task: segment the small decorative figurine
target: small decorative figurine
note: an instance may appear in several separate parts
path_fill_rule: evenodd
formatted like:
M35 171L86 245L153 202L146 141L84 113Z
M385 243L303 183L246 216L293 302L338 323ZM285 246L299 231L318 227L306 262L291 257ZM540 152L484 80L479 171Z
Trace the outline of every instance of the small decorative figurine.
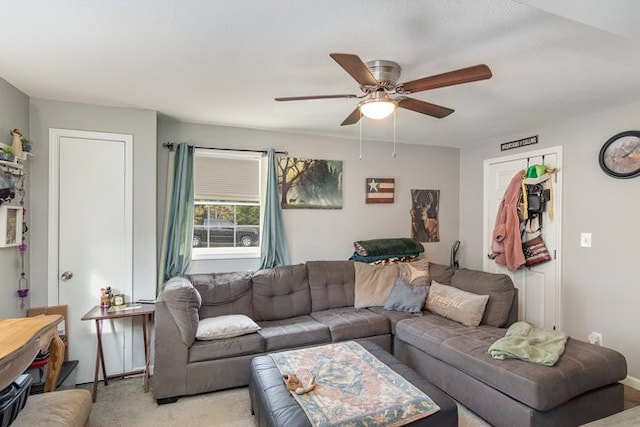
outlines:
M105 287L107 288L101 288L100 305L101 307L106 308L107 308L111 306L111 296L112 298L111 292L111 288L109 287Z
M20 130L20 129L15 128L17 129L13 129L10 133L12 136L12 142L11 149L14 155L19 158L21 157L23 152L22 147L22 134Z

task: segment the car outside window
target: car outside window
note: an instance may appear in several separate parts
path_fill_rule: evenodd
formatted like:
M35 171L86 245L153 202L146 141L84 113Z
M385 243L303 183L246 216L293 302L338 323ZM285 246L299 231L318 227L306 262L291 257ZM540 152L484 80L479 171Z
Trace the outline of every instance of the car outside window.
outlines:
M194 164L195 201L194 206L194 227L192 241L192 249L193 259L237 258L259 257L261 200L260 193L260 171L261 163L259 154L220 152L212 150L196 150Z

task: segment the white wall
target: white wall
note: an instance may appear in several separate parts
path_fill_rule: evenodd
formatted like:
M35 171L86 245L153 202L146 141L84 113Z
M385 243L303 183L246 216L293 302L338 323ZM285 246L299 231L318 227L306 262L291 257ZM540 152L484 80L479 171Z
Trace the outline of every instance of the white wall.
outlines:
M22 129L25 137L29 137L29 97L4 80L0 78L0 142L10 145L11 141L10 130L16 128ZM25 299L26 308L20 309L20 299L17 295L17 291L20 265L17 247L8 248L0 248L0 318L22 317L26 315L29 300ZM18 205L18 197L11 202L11 205ZM30 248L24 260L28 263ZM25 202L29 210L28 198ZM29 172L29 165L25 170ZM28 190L28 177L26 180ZM30 232L26 238L29 239Z
M461 259L463 264L473 268L482 268L483 257L482 248L482 173L483 160L528 150L520 149L500 153L500 143L532 135L539 135L540 144L529 147L529 150L558 145L563 145L563 163L562 276L562 328L573 337L584 340L592 330L604 334L604 344L623 353L627 359L630 377L640 378L640 345L636 326L640 323L640 311L637 306L640 301L640 284L638 278L638 250L635 245L640 239L638 213L640 209L640 178L626 179L614 179L604 174L599 167L598 157L600 147L614 134L627 130L639 130L640 104L621 108L525 131L518 135L506 135L502 139L461 150L461 209L460 234L463 238ZM580 232L592 232L592 248L579 247Z
M115 108L40 99L32 99L30 110L30 126L32 139L36 142L37 154L31 163L31 186L33 190L30 195L31 208L31 230L32 244L31 269L33 293L32 305L44 306L58 299L56 295L48 295L47 283L48 247L47 235L48 229L48 194L49 128L58 128L133 134L133 189L134 193L133 214L134 245L133 252L133 298L155 298L156 260L155 256L156 240L156 180L156 138L157 120L155 111L125 108Z
M300 263L310 260L325 260L348 259L353 253L353 241L387 237L410 237L410 189L436 189L441 191L440 218L440 243L424 243L428 257L434 261L448 263L451 245L458 239L459 197L459 150L450 148L398 144L396 159L391 156L393 143L363 141L363 160L358 160L358 141L344 139L185 123L162 119L158 123L158 206L164 206L166 186L167 150L161 147L162 142L186 142L194 145L227 148L266 149L272 147L280 151L288 151L289 156L343 161L344 180L343 189L343 210L283 210L292 263ZM365 178L380 177L396 178L395 204L365 204ZM188 272L218 272L257 268L259 259L236 261L193 261ZM162 224L164 212L159 212L158 224Z

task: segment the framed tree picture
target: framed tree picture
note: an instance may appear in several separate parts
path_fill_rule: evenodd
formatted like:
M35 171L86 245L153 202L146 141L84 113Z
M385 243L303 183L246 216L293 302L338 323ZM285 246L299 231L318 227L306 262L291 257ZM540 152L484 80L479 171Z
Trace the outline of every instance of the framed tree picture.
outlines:
M281 208L286 209L342 209L342 182L343 176L342 161L309 159L301 158L281 157L278 163L278 177L281 200Z
M0 247L6 247L17 246L21 244L22 234L22 208L19 206L0 206Z

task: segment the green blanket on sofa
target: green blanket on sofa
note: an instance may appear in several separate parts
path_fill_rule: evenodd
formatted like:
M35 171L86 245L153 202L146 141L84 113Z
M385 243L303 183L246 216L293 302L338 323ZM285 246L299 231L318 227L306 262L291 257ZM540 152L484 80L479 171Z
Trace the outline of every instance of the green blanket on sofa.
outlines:
M422 253L424 250L424 246L420 243L408 238L381 238L383 239L364 240L354 241L354 247L358 255L365 257L388 255L392 254L397 255Z
M547 366L554 366L564 351L566 342L568 338L566 334L556 331L547 330L536 327L525 322L515 322L507 331L505 337L499 339L490 346L488 352L496 359L500 359L515 358Z

